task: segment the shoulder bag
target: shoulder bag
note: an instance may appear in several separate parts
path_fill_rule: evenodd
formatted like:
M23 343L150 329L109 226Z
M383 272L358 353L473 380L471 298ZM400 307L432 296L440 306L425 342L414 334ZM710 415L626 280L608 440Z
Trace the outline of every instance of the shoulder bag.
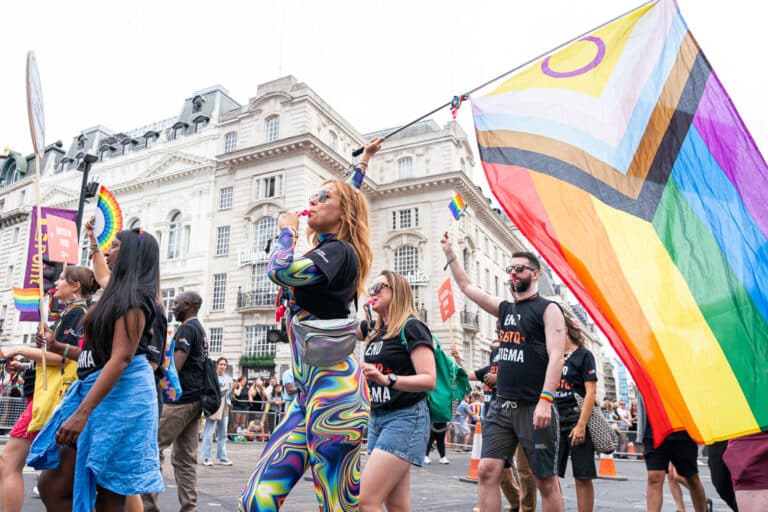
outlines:
M595 449L599 453L609 454L614 452L618 445L618 436L604 417L599 406L595 405L588 420L587 427L590 436ZM577 393L573 394L581 410L585 399Z

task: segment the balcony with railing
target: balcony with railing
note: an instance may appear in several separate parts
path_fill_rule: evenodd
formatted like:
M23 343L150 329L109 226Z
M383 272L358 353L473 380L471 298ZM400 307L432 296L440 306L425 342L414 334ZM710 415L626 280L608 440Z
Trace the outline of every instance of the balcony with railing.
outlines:
M245 249L239 249L237 253L238 261L238 266L242 266L252 264L265 263L269 261L270 253L266 252L263 247L253 247Z
M479 314L476 312L472 312L465 310L460 312L460 321L462 325L465 329L477 331L479 330Z
M276 302L277 286L273 289L266 289L252 290L248 292L243 292L239 287L237 294L237 309L242 312L255 309L267 309L274 308Z

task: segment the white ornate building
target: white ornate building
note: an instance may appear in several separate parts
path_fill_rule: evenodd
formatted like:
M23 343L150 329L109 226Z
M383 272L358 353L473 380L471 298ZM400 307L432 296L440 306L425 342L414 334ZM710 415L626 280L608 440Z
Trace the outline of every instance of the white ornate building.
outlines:
M84 131L66 151L53 147L46 162L43 181L43 205L76 209L81 173L73 169L83 151L98 156L90 176L111 189L121 205L127 227L142 226L157 237L161 246L161 285L166 303L182 290L196 289L204 298L200 317L208 329L212 355L225 355L233 365L281 370L289 364L286 345L267 342L267 331L274 328L275 286L266 278L267 244L275 236L277 215L283 211L304 209L308 195L318 189L323 180L340 177L350 164L350 153L366 139L389 130L363 136L311 89L289 76L259 86L255 97L240 106L220 85L201 91L186 99L178 116L130 132L116 133L99 125ZM402 273L411 281L420 314L447 348L452 330L440 320L436 290L448 276L438 240L445 230L452 232L463 265L475 283L493 295L509 296L504 270L513 251L527 248L508 219L490 203L471 179L475 159L466 134L454 121L442 127L428 119L389 139L372 161L362 190L370 202L372 244L375 252L371 278L385 267ZM20 282L25 260L29 212L34 198L30 176L17 174L0 189L0 273L9 270L0 280L0 342L29 341L35 325L18 323L9 287ZM474 369L487 364L488 348L495 329L495 318L465 300L453 283L457 312L452 321L453 338ZM447 203L459 191L469 210L457 223L450 214ZM555 296L550 272L543 273L542 293ZM0 157L0 172L9 165L9 157ZM95 205L86 205L85 216L91 214ZM297 250L308 248L303 236Z

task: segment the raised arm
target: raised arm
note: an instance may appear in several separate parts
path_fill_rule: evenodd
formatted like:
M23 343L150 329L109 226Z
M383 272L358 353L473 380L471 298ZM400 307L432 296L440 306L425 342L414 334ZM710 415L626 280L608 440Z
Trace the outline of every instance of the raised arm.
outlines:
M440 242L443 251L447 260L447 264L451 271L454 279L460 288L463 294L491 315L498 316L499 307L503 299L489 294L485 292L477 286L473 284L456 255L449 234L445 232Z
M106 288L107 285L111 276L111 271L110 271L103 253L102 253L95 236L93 229L95 219L92 215L84 225L85 230L90 242L90 248L92 255L92 264L93 270L96 280L101 288Z
M284 287L312 285L326 279L323 273L311 259L303 257L295 258L294 251L297 235L298 215L292 212L281 214L279 221L281 228L280 234L270 257L267 271L269 278L276 284Z

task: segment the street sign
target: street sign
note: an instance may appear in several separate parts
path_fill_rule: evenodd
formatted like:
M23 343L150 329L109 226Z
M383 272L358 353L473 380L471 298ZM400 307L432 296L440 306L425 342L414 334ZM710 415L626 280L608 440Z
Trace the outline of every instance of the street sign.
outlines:
M30 51L27 56L27 77L26 84L28 115L34 151L36 155L42 155L45 147L45 124L42 91L40 78L34 52Z
M439 288L438 293L440 312L442 321L445 322L455 313L455 309L450 279L448 277Z

